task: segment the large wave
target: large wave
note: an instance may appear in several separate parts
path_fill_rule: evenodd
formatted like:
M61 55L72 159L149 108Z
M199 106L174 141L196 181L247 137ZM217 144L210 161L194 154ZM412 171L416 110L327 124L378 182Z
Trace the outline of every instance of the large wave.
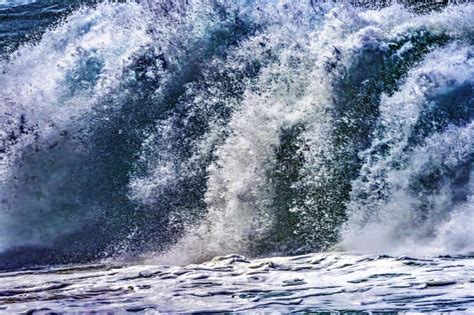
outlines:
M376 9L286 1L195 1L176 2L104 3L78 9L35 41L29 41L1 62L0 173L0 243L3 267L37 263L57 263L150 253L172 263L197 261L228 253L256 255L324 250L337 246L347 250L432 253L464 253L474 251L472 191L474 85L473 4L450 6L430 12L415 13L398 4Z

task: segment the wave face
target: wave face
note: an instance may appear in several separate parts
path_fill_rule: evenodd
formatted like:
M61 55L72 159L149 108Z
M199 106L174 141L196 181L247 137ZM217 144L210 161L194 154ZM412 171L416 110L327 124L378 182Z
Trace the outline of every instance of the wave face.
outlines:
M379 9L364 9L345 5L329 6L289 1L193 1L171 4L167 1L143 1L139 3L103 3L80 7L37 39L22 44L1 61L0 92L0 251L0 267L19 267L27 264L77 262L107 257L124 257L150 253L164 261L183 263L235 252L253 256L279 252L285 254L331 249L334 245L347 250L439 254L474 252L473 162L474 156L474 5L449 6L441 10L416 14L398 4Z

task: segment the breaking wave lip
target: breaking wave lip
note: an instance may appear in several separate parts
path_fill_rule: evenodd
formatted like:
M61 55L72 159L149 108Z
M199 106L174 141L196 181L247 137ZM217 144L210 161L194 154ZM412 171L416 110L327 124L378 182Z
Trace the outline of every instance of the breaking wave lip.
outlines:
M415 14L398 4L378 9L363 9L345 5L318 5L279 1L206 2L197 0L175 5L165 1L145 1L141 3L101 3L74 11L62 22L45 32L39 41L26 43L1 62L0 91L0 246L4 257L19 257L15 267L30 263L85 261L100 258L142 255L170 263L185 263L236 252L250 256L297 253L330 249L335 246L348 250L432 254L472 252L472 182L474 87L473 4L451 5L442 10Z

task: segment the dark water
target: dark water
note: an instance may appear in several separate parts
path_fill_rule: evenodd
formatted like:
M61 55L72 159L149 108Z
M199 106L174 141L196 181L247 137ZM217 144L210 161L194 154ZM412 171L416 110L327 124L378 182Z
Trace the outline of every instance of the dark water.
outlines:
M0 52L2 56L0 82L0 268L6 269L45 264L94 261L106 257L118 258L158 253L173 263L205 260L216 255L239 253L251 256L300 253L338 248L350 250L428 254L464 254L474 251L472 191L474 87L473 4L427 7L395 5L365 6L263 1L144 1L140 3L39 1L20 5L0 3Z
M30 42L40 40L43 33L48 29L56 25L70 13L82 5L86 4L91 5L95 3L92 1L85 1L75 0L71 1L45 0L35 1L12 1L0 2L0 53L4 59L6 58L21 45Z

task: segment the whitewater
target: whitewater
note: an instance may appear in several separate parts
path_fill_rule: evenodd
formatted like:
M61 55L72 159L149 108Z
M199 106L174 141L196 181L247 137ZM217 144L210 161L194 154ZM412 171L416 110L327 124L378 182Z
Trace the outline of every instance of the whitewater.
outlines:
M164 312L235 311L474 311L474 4L467 3L418 7L395 2L365 5L311 1L229 0L148 1L132 2L41 0L37 1L0 1L0 279L0 309L7 312L112 311Z

